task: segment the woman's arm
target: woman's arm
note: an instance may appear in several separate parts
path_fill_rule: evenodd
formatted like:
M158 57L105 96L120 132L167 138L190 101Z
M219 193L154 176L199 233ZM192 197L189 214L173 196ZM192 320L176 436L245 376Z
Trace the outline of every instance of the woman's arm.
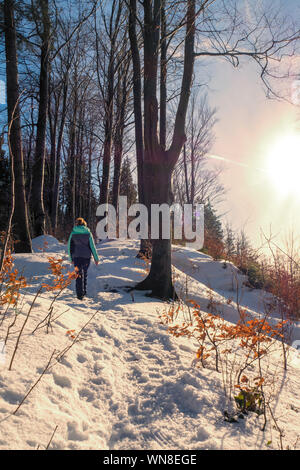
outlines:
M68 240L68 253L69 259L72 263L73 262L72 255L73 248L72 245L72 233L71 233Z
M99 258L97 253L94 241L92 234L90 232L89 241L90 248L91 250L96 264L97 263L99 262Z

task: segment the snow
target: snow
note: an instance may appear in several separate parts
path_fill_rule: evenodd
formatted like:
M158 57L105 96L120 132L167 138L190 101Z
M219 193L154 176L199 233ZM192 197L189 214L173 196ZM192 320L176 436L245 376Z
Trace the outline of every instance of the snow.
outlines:
M145 277L145 263L135 257L139 243L132 240L110 240L97 245L100 261L97 267L92 261L88 273L88 293L84 301L77 300L74 294L74 284L63 292L54 304L53 321L47 334L45 327L33 331L40 321L46 317L54 294L44 291L38 298L24 329L11 370L8 368L20 329L39 285L50 280L47 256L62 256L64 265L71 269L65 246L49 235L33 240L34 254L15 254L15 265L30 281L29 287L24 290L14 326L0 364L0 449L45 449L55 431L49 449L96 449L100 450L157 449L279 449L279 434L269 419L265 431L261 430L263 417L252 413L234 423L224 421L223 411L229 406L224 390L222 374L215 371L210 362L206 368L192 366L197 345L190 339L172 337L158 316L169 306L138 291L130 293L128 288ZM174 246L172 255L177 292L185 299L194 299L205 312L213 295L218 315L233 323L239 319L238 306L244 306L250 314L258 318L263 315L264 303L271 300L267 294L257 290L251 290L244 285L246 279L233 265L215 261L208 256L189 249ZM271 384L272 408L279 426L284 432L283 443L285 448L299 448L300 423L299 378L300 359L296 350L290 349L288 371L282 371L280 356L282 347L278 344L269 360L270 377L276 377ZM15 311L9 311L0 329L0 342L4 340L7 328L15 317ZM39 380L17 412L13 414L23 398L37 380ZM294 326L291 339L299 338L299 323ZM74 345L72 335L76 335L85 327ZM58 362L54 359L70 347ZM52 355L51 367L44 371Z
M173 247L172 260L178 278L177 285L177 289L183 297L191 298L197 302L204 311L208 311L207 306L207 300L212 294L216 305L216 312L228 321L235 323L240 319L239 307L244 308L247 314L254 318L262 318L265 314L266 308L275 302L271 295L264 291L259 289L250 288L246 286L247 276L240 273L238 269L230 262L219 261L215 261L209 256L202 253L184 248ZM300 322L295 322L290 326L289 339L291 345L294 341L300 340ZM281 316L274 307L269 310L269 316L268 320L270 324L274 324L281 320ZM186 292L185 285L188 284L188 292Z
M44 252L49 253L53 252L58 253L65 253L66 249L64 244L60 243L56 238L50 235L43 235L38 237L37 237L32 240L32 246L33 252Z

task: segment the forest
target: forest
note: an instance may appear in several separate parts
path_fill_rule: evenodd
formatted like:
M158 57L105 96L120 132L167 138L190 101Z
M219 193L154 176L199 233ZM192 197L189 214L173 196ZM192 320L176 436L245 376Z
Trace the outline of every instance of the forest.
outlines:
M254 61L267 95L280 99L284 93L275 85L277 81L292 74L287 59L295 55L299 46L299 27L293 18L282 15L280 9L269 4L216 0L19 0L2 0L0 4L1 66L5 73L7 104L0 107L0 169L0 205L2 240L1 270L8 244L13 243L15 253L31 253L31 239L48 233L65 242L76 218L83 217L94 232L97 223L96 210L99 204L111 203L117 210L119 195L127 195L129 205L138 202L147 205L177 202L183 204L202 203L205 207L205 248L217 255L226 245L228 253L232 248L233 238L230 227L223 229L216 210L218 203L227 193L219 179L220 169L210 169L206 164L208 154L214 140L214 127L217 121L217 110L209 105L207 76L201 72L206 63L226 60L238 69L242 60ZM171 241L161 238L150 242L141 239L140 256L151 256L150 274L136 287L142 290L151 290L155 296L166 299L175 297L171 273ZM246 242L241 236L238 246Z
M95 450L95 465L172 463L202 463L203 450L298 450L300 441L300 279L299 208L300 138L299 117L300 95L300 0L0 0L0 450ZM200 219L204 243L193 248L191 234L197 239ZM277 228L288 234L280 244ZM252 218L252 233L244 223ZM295 229L288 233L290 219Z

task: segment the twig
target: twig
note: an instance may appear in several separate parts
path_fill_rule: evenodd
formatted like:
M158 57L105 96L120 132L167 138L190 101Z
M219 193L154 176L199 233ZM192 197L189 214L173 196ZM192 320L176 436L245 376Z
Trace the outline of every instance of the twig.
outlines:
M43 323L47 324L47 334L49 330L49 326L53 327L49 324L51 323L51 317L53 310L53 306L55 302L59 296L63 291L65 288L64 286L63 288L59 290L59 292L55 295L50 304L47 315L41 320L31 333L32 334L34 334L36 330L44 326Z
M14 359L17 351L21 336L28 320L34 304L38 296L42 289L42 286L40 286L36 294L30 307L26 317L19 334L17 340L15 347L10 364L8 370L11 370Z
M79 337L82 332L86 327L89 324L99 311L98 309L89 319L85 324L79 331L73 340L71 344L60 353L56 356L57 363L58 362L62 361L61 360L75 343L77 342Z
M62 351L56 356L56 360L55 362L51 364L51 362L53 358L57 351L55 349L52 353L49 360L42 373L23 398L15 410L10 414L1 421L3 421L7 419L11 416L16 414L24 402L32 391L37 385L45 374L48 371L54 367L65 355L78 340L79 336L86 327L89 324L99 311L98 309L90 318L80 330L72 342L71 345L66 348Z
M47 445L45 450L48 450L49 447L58 428L58 426L57 424L53 432L49 442Z
M45 321L46 321L49 315L49 312L46 317L36 326L34 330L31 334L32 334L37 330L44 327L44 324L41 324ZM70 310L70 308L67 309L52 319L52 323L54 322L64 314Z
M49 331L49 329L50 327L52 332L53 330L51 322L51 318L53 311L53 305L50 309L48 317L47 326L46 330L48 335Z
M29 390L23 398L17 407L12 414L13 415L15 415L18 411L21 406L27 398L32 391L40 381L49 368L53 357L56 352L56 350L54 350L51 355L49 360L46 366L41 374L37 380Z
M270 414L273 420L275 427L279 434L280 442L280 449L283 450L283 442L282 438L284 437L284 433L283 432L279 427L276 419L269 404L267 404L267 405L269 409Z
M15 315L12 323L8 326L7 331L6 338L5 336L4 344L6 345L8 340L11 328L14 326L17 320L17 319L19 312L16 308L15 313Z

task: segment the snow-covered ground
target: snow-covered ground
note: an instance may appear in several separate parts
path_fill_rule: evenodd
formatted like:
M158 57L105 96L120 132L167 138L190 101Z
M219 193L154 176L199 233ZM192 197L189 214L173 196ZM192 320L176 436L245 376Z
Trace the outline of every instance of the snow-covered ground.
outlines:
M189 339L170 336L165 325L161 324L159 316L166 307L165 303L146 297L145 293L134 291L130 293L127 289L145 276L145 263L135 257L139 243L131 240L103 242L97 246L100 259L98 267L92 261L88 273L88 293L84 301L77 300L74 294L74 284L63 292L54 304L51 326L47 334L45 326L31 333L47 314L54 294L44 291L38 298L25 326L12 366L12 371L8 369L18 336L38 286L51 278L47 256L61 256L70 269L65 246L49 236L33 240L34 253L15 255L15 265L29 280L30 285L24 292L15 324L11 329L5 353L0 356L0 449L44 449L51 440L50 449L148 449L279 449L279 433L273 421L269 419L265 430L261 431L263 417L252 413L233 423L224 421L224 412L229 405L224 393L223 378L210 364L205 368L192 366L197 346ZM209 311L209 301L213 297L216 312L232 323L239 319L238 306L245 307L251 316L258 317L264 314L265 306L273 300L263 291L249 289L244 285L245 279L233 265L214 261L208 256L189 249L173 246L174 275L177 291L181 297L195 300L204 311ZM284 433L282 440L284 448L300 448L300 359L296 350L290 349L288 372L283 372L280 357L281 348L278 344L267 368L274 379L270 387L270 404L278 426ZM15 319L15 312L8 312L0 329L0 342L4 340L8 327ZM299 323L291 330L291 340L300 339ZM37 383L17 412L13 413L26 394ZM78 342L73 342L77 335L85 325ZM55 359L71 346L59 362ZM43 373L51 357L50 367Z

